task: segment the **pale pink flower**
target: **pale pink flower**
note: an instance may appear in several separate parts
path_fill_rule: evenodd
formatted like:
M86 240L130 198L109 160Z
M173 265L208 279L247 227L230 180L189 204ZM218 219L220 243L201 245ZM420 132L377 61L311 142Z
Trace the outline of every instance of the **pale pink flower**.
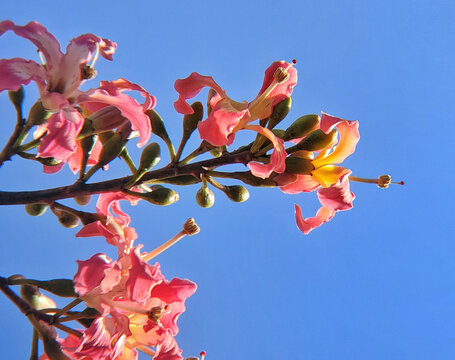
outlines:
M252 101L239 103L229 98L221 87L209 76L203 76L195 72L185 79L180 79L175 82L175 88L179 94L179 98L174 104L175 109L180 113L187 114L194 112L186 100L195 96L205 87L211 87L216 93L210 100L212 110L207 119L199 123L198 127L201 138L216 146L229 145L233 142L237 131L244 129L255 131L265 136L272 142L274 149L268 164L263 164L252 162L249 165L251 172L256 176L264 178L269 177L272 172L282 173L285 169L285 163L286 154L283 141L275 136L271 131L257 125L249 125L253 120L264 119L271 115L273 109L278 103L291 95L293 89L297 82L297 72L293 65L283 61L276 61L266 70L263 85L256 98Z
M132 130L138 131L140 136L139 146L144 145L150 136L151 128L149 120L143 111L154 106L155 98L149 95L143 88L124 79L108 82L102 82L99 88L83 92L77 89L85 80L93 77L95 73L92 67L99 54L110 61L116 47L115 43L109 40L100 38L92 34L85 34L71 40L64 54L60 51L60 45L53 35L48 32L45 27L33 21L24 26L19 26L8 20L0 23L0 36L7 31L13 31L18 35L27 39L37 46L38 50L44 57L45 64L41 65L32 60L26 60L21 58L5 59L0 59L0 91L7 90L16 90L23 84L25 85L33 81L37 84L43 106L52 114L45 124L40 126L35 136L46 133L42 139L38 149L38 157L52 157L59 161L66 162L71 155L76 151L76 139L84 123L84 118L74 106L79 105L90 109L113 105L118 108L126 119L131 122ZM132 98L122 93L127 90L138 90L145 98L145 102L141 106ZM55 172L59 167L53 169L45 168L46 172Z

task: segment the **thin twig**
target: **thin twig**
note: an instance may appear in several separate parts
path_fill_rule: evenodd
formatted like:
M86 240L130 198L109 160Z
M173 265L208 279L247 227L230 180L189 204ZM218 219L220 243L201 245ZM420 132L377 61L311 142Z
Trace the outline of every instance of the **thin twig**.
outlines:
M20 112L18 109L17 114L17 119L15 127L13 132L11 136L3 149L0 153L0 167L2 166L5 161L10 160L11 157L15 154L15 150L14 146L21 133L23 128L25 124L25 120L22 116L21 110Z

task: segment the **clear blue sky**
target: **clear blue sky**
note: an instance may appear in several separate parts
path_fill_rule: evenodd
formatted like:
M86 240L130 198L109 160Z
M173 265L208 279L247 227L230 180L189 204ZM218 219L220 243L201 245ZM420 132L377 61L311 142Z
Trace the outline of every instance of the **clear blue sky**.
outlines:
M253 100L262 83L264 71L272 61L298 59L299 82L293 93L293 104L288 123L302 114L324 112L360 122L360 142L355 153L344 164L358 176L372 177L388 173L407 184L382 190L368 184L352 184L356 198L353 210L337 214L331 222L305 236L294 226L293 203L301 204L305 216L313 215L318 206L315 194L285 195L277 189L252 189L250 200L242 204L231 203L218 192L214 208L201 210L193 199L198 187L182 189L179 203L162 209L145 203L132 208L125 205L142 242L149 251L178 232L186 217L195 217L202 229L199 235L185 240L158 258L166 277L190 278L200 287L187 303L187 312L179 319L180 331L177 339L186 357L207 350L207 360L250 359L359 360L453 359L455 355L455 253L453 205L454 199L453 139L455 106L454 29L455 6L452 1L294 1L179 1L169 2L141 1L119 2L97 1L83 3L44 1L1 2L0 15L22 25L33 19L42 23L66 46L68 40L88 31L119 43L112 63L100 59L97 65L98 77L88 85L96 87L97 81L122 77L141 84L158 98L157 110L161 113L175 142L181 138L181 118L171 107L176 98L172 83L194 71L213 76L233 99ZM40 218L27 217L22 206L0 207L3 239L0 244L0 275L7 276L16 273L35 278L72 277L76 270L75 259L86 259L98 252L114 254L102 238L75 239L75 230L62 229L50 213ZM66 169L57 175L45 176L38 165L16 160L1 167L0 190L26 190L72 183L71 173ZM2 325L0 329L1 359L22 359L27 358L32 329L25 318L1 295ZM38 59L32 44L9 33L0 38L0 58L21 57ZM0 94L1 129L0 142L5 143L14 125L14 115L5 93ZM112 166L112 176L126 176L128 169L120 163ZM33 84L27 88L30 103L36 91Z

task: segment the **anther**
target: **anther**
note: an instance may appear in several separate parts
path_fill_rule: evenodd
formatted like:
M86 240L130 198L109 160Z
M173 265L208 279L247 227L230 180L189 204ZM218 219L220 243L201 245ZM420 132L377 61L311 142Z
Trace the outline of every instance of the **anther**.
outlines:
M196 234L200 232L200 228L197 224L194 218L189 218L184 224L183 228L186 233L186 234L191 236Z
M96 70L92 67L86 64L82 65L81 66L81 80L88 80L94 78L96 75Z
M159 306L154 306L150 311L148 315L148 318L152 321L158 324L163 315L164 310L163 308Z
M281 83L289 79L289 75L290 76L287 70L281 67L278 67L275 71L273 75L273 78L279 83Z
M142 260L146 262L163 252L187 235L193 235L197 234L200 230L199 226L195 222L194 218L189 218L185 223L182 230L176 235L172 238L149 253L142 256Z

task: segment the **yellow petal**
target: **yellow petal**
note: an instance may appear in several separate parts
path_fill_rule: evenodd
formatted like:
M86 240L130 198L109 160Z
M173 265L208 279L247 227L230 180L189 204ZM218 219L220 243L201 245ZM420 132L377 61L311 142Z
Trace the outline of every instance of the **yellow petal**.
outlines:
M326 165L316 169L311 172L312 177L316 181L324 188L330 187L332 185L338 182L339 178L348 172L348 170L340 166L330 165Z

